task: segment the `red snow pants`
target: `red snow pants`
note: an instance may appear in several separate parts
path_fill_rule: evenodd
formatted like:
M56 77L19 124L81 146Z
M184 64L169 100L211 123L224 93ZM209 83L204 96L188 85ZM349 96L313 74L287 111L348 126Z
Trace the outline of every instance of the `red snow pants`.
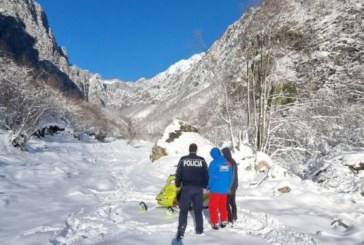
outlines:
M227 194L223 194L211 192L209 194L209 212L210 216L211 224L218 224L219 222L219 211L220 213L220 220L223 221L227 221L228 219L227 206Z

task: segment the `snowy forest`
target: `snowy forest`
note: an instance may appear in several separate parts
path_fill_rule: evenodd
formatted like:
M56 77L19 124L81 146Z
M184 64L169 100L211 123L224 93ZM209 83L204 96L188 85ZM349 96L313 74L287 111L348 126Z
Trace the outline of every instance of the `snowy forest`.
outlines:
M364 244L364 3L359 0L265 0L242 15L240 19L230 25L221 37L209 47L203 47L203 37L196 37L205 51L171 65L167 70L149 79L143 78L132 82L119 79L103 79L100 74L85 70L69 63L67 49L58 45L41 5L34 0L0 0L0 211L0 244L7 244L292 244ZM159 206L155 198L163 187L168 176L175 173L179 157L188 154L188 146L195 142L199 147L198 154L211 161L210 151L212 147L230 147L238 164L239 188L237 193L238 219L234 225L218 232L210 229L208 211L204 212L205 233L201 237L193 233L194 220L190 214L184 241L175 241L175 235L178 224L178 212L171 213ZM150 210L142 212L139 208L140 201L147 203Z

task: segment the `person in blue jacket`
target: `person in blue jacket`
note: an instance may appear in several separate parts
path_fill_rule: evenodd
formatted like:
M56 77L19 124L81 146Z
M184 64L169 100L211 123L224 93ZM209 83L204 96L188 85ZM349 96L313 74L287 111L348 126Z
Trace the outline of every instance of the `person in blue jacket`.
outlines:
M226 227L228 221L227 204L227 194L231 185L232 177L232 167L230 163L223 158L218 148L214 147L210 153L213 159L210 163L209 168L209 177L208 188L210 192L209 197L209 211L210 215L211 225L213 229L218 230L219 216L220 212L220 227L222 228Z

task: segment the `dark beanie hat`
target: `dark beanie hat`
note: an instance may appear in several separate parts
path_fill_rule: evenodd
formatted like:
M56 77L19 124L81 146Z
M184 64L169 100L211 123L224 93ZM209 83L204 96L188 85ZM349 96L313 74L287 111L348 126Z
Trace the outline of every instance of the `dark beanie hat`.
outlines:
M197 145L195 143L191 143L193 144L190 144L189 148L189 152L192 153L196 153L197 151Z

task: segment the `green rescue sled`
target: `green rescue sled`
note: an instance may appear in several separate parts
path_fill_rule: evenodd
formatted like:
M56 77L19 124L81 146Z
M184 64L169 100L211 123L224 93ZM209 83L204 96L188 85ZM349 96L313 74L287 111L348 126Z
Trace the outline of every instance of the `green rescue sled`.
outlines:
M172 173L167 179L165 186L163 188L157 196L156 199L159 205L160 205L169 209L170 210L174 210L179 204L180 191L177 190L175 183L176 176ZM203 197L204 202L203 204L204 208L208 208L208 193L205 193Z
M165 185L156 197L156 199L158 203L161 207L166 207L169 212L173 213L179 209L179 201L180 193L181 193L176 187L175 183L176 175L172 174L168 176L168 177ZM206 193L203 196L203 206L204 208L208 208L208 199L209 195L210 194ZM140 210L144 211L148 211L148 205L143 201L139 203Z
M156 199L159 205L169 208L170 207L174 207L178 206L178 202L180 191L178 191L175 185L175 180L176 176L173 174L172 174L167 178L165 186L163 188L157 196Z

